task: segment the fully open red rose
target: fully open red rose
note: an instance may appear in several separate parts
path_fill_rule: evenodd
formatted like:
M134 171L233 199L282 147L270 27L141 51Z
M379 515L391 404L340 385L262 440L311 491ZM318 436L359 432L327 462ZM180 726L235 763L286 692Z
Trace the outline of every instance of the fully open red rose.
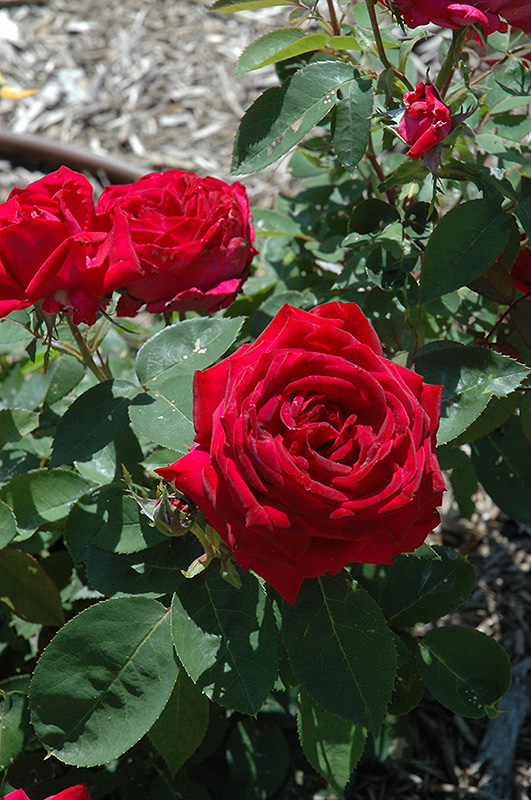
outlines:
M116 309L119 316L133 316L143 304L151 312L200 310L213 311L227 306L237 295L249 273L250 264L256 251L252 247L253 236L247 195L243 185L236 183L229 185L212 177L203 178L177 169L148 175L129 185L107 187L97 205L98 212L110 214L122 209L128 217L133 241L145 274L143 278L127 285Z
M49 796L44 800L90 800L90 797L86 787L83 785L78 785L67 789L54 795ZM29 800L28 796L23 790L19 789L5 796L3 800Z
M405 142L411 146L406 155L415 158L419 158L426 152L440 142L450 133L452 125L451 121L450 110L441 100L436 88L432 85L419 82L414 91L406 93L404 97L405 111L398 125L398 133Z
M42 310L52 313L65 310L73 316L74 322L95 323L97 311L106 303L105 296L142 273L131 242L125 217L120 212L111 220L96 217L91 185L84 176L65 167L21 189L14 188L7 201L0 205L0 317L42 300Z
M511 25L522 30L527 33L531 33L531 3L527 0L467 0L467 2L452 2L452 0L384 0L389 8L395 8L408 26L412 28L427 24L431 22L444 28L455 29L468 25L479 25L487 36L503 26L500 16Z
M435 455L435 435L439 420L441 388L425 384L421 376L384 358L378 336L356 304L329 303L307 312L285 305L254 344L245 345L221 363L194 375L194 419L196 444L186 456L157 472L191 497L230 548L239 564L263 577L292 604L304 578L339 572L348 562L390 563L394 554L415 549L438 522L437 506L441 501L444 485Z

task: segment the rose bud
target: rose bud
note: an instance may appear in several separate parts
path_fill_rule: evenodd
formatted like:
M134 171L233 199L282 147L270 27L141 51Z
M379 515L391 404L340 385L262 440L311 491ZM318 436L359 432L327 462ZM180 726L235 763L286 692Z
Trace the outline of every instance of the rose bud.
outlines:
M389 9L396 11L409 27L413 28L433 23L444 28L455 29L469 25L479 26L483 29L484 35L488 35L500 29L503 25L500 16L512 26L518 28L527 33L531 33L531 4L525 0L468 0L468 2L453 2L453 0L383 0Z
M65 167L58 170L34 182L23 189L15 188L4 203L0 204L0 317L6 316L12 311L27 307L40 301L42 312L53 314L64 310L72 316L75 323L95 323L97 312L109 302L105 295L142 273L130 239L124 214L117 214L112 221L96 219L91 185L84 176Z
M221 362L194 375L194 409L195 443L190 452L171 465L155 471L189 496L205 515L243 569L251 569L267 581L289 602L294 604L303 579L337 573L350 562L391 563L395 554L415 550L440 520L436 510L445 488L435 453L442 387L425 384L421 376L383 357L381 343L372 327L356 303L329 303L308 312L285 305L253 344L247 344Z
M98 212L111 215L122 211L127 216L132 239L145 274L142 278L124 285L117 309L118 316L134 316L144 303L148 312L182 311L214 311L229 305L241 289L249 273L250 264L256 252L252 246L254 232L250 220L249 204L245 188L239 182L229 185L210 177L204 178L179 170L170 170L166 172L149 174L130 185L106 187L97 205Z
M414 91L406 93L404 97L405 109L397 128L398 135L411 147L406 154L413 158L419 158L438 144L450 133L452 126L450 110L442 101L436 88L432 85L419 82Z

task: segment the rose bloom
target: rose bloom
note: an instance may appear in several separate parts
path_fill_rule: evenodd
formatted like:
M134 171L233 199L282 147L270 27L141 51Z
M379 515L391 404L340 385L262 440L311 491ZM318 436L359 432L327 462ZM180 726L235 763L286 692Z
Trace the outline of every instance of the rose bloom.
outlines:
M194 408L195 444L188 454L170 466L156 471L192 498L244 569L251 569L266 580L289 602L294 604L303 579L338 572L350 562L390 563L395 554L415 550L440 520L435 509L441 502L444 485L435 455L435 439L440 413L441 388L423 383L422 377L382 356L382 348L375 331L356 304L329 303L308 312L285 305L253 344L247 344L218 364L194 375Z
M443 140L450 133L452 125L451 121L450 110L442 101L436 88L432 85L419 82L414 91L404 94L405 111L398 125L398 134L411 148L406 154L413 158L419 158L427 151Z
M86 787L83 785L77 785L49 797L44 800L90 800L90 797ZM30 800L27 794L23 790L19 789L5 796L3 800Z
M112 221L96 218L91 185L84 176L65 167L56 171L22 189L16 187L10 194L8 200L0 205L0 318L42 300L42 310L51 313L67 310L76 324L83 322L94 324L97 313L108 301L105 297L115 289L142 273L131 243L125 216L119 212Z
M490 34L504 26L499 16L504 18L509 24L531 34L531 3L527 0L469 0L469 2L451 2L451 0L384 0L389 8L395 8L408 26L412 28L433 23L444 28L456 29L468 25L480 25L486 35Z
M528 247L522 247L511 269L510 274L514 287L523 294L527 294L531 292L531 249Z
M109 214L122 210L128 217L132 239L145 274L143 278L129 283L118 303L117 312L118 316L133 316L143 304L149 312L180 311L214 311L229 305L241 289L248 275L251 261L256 252L252 246L254 232L250 222L249 204L245 188L239 182L230 185L211 177L203 178L177 169L147 175L130 185L106 187L97 205L98 212Z

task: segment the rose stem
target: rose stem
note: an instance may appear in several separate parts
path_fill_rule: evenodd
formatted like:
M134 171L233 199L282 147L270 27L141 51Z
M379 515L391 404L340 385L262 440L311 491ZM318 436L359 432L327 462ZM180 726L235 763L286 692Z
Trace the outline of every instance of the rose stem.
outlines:
M107 367L103 363L100 368L94 361L92 353L78 328L73 322L70 316L66 314L66 319L78 347L82 360L98 379L101 383L113 378Z
M447 53L435 82L435 86L443 99L449 87L456 68L458 56L460 55L461 49L466 37L467 29L469 28L465 27L458 31L454 31L452 42Z
M393 66L388 59L382 39L377 20L375 5L376 0L366 0L366 3L377 48L379 57L385 69L390 70L398 79L402 81L409 90L413 90L414 87L406 76L394 67Z

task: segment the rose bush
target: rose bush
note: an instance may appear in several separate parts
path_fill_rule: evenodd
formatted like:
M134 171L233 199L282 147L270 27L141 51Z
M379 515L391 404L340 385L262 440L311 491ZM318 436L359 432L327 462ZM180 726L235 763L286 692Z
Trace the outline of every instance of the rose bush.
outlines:
M203 178L179 169L147 175L130 185L106 187L97 205L98 212L111 216L123 211L128 218L132 238L145 276L126 285L116 310L119 316L133 316L143 304L151 312L199 310L213 311L228 305L240 290L249 273L250 264L256 251L252 247L253 237L247 193L241 183L229 185L212 177Z
M23 188L14 188L6 202L0 204L0 317L6 316L12 311L27 307L41 301L43 311L53 313L64 310L72 316L76 324L83 322L94 324L97 311L109 302L105 296L142 273L131 243L125 216L119 211L112 219L96 217L90 182L84 176L65 167Z
M467 2L453 2L449 0L385 0L388 7L395 8L408 26L412 28L433 23L445 28L455 29L467 25L480 25L486 35L490 34L499 29L502 25L501 17L511 25L522 30L527 33L531 33L531 4L525 0L475 0Z
M384 358L377 334L356 304L328 303L308 312L285 305L254 343L246 345L220 363L194 376L194 406L195 446L178 462L156 471L188 495L204 513L244 569L253 569L293 604L303 579L338 572L349 562L390 563L394 554L415 549L436 525L444 485L435 455L435 437L440 411L441 388L423 383L421 376Z
M452 125L450 110L442 101L436 88L432 85L419 82L414 91L406 93L404 97L405 111L398 125L398 133L405 142L411 146L407 155L413 158L419 158L426 152L443 140L450 133Z
M47 797L45 800L90 800L90 796L85 785L78 785ZM12 792L4 797L4 800L30 800L26 792L21 789Z

